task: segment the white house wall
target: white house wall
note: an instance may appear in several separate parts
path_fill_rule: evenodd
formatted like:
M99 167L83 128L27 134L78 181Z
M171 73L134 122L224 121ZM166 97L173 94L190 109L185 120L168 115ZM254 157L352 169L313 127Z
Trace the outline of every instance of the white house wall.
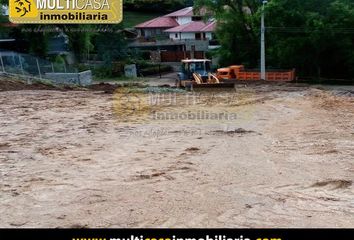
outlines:
M170 33L169 36L170 39L175 40L179 40L180 38L180 33Z
M206 38L210 40L214 39L213 38L212 34L213 33L210 32L206 33Z
M169 39L176 40L195 40L195 34L197 33L170 33L169 37L171 38ZM210 40L212 40L212 33L206 33L206 38Z
M177 17L176 21L177 21L179 25L181 25L189 23L192 21L192 17Z
M140 36L149 37L154 37L160 35L165 35L167 34L163 31L166 29L153 28L155 29L148 29L144 28L146 29L141 29L139 30L139 34Z
M181 39L184 40L191 39L195 39L195 33L181 33Z

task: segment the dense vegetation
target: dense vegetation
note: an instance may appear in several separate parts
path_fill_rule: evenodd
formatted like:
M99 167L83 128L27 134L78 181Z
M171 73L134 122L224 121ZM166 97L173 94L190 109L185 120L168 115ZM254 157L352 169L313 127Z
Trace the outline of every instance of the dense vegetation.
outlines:
M267 65L280 68L291 68L295 67L302 76L333 78L347 78L354 79L354 2L349 0L270 0L265 9L267 57ZM259 0L239 0L235 1L223 0L216 1L210 0L195 0L197 7L206 6L213 11L218 22L217 35L222 46L219 52L221 56L223 65L239 63L243 63L250 67L259 67L259 53L260 23L261 5Z
M128 27L132 27L139 23L149 20L162 14L176 10L193 4L193 1L187 0L124 0L124 8L127 13L122 23L117 25L28 25L21 25L16 28L2 28L0 32L9 37L17 39L30 40L28 48L29 53L42 57L47 57L48 41L50 37L57 34L43 29L56 27L63 30L69 39L69 48L74 55L77 61L80 62L87 60L90 53L96 55L98 59L103 60L106 66L110 67L114 61L127 60L132 60L129 55L126 47L127 43L121 29ZM42 28L42 33L22 31L29 28ZM98 32L94 30L98 28L109 28L110 32ZM0 4L8 4L7 0L0 0ZM4 22L8 21L7 17Z
M300 76L319 78L339 78L354 79L354 0L270 0L265 8L266 30L266 47L267 67L282 68L296 68ZM241 63L249 67L259 67L259 52L261 1L257 0L194 0L195 5L199 8L206 6L218 21L218 28L216 34L221 45L218 53L221 57L220 65L237 64ZM87 31L67 33L70 41L70 49L76 55L78 60L84 60L89 52L95 52L106 64L119 60L124 60L128 55L124 38L120 30L126 27L130 27L151 17L192 5L194 1L184 0L124 0L124 7L129 13L122 24L113 26L115 33L98 33ZM35 27L26 25L12 30L8 35L20 39L31 39L29 51L34 54L45 57L48 37L50 33L41 34L21 32L22 27ZM84 25L73 25L69 28L93 28L96 26ZM6 33L9 29L2 29L1 33ZM147 12L150 16L144 16ZM5 0L0 1L6 3Z

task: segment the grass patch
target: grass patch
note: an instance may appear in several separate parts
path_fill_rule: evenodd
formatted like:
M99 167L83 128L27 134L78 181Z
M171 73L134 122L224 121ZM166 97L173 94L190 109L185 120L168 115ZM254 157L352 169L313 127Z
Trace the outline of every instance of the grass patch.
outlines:
M142 87L138 88L134 87L136 88L132 88L127 92L132 93L145 93L143 94L150 93L186 93L187 91L183 89L176 88L164 87Z
M102 77L94 77L94 81L99 82L144 82L148 80L146 78L136 77L138 78L133 78L122 76L120 77L112 77L110 78L106 77L100 78Z

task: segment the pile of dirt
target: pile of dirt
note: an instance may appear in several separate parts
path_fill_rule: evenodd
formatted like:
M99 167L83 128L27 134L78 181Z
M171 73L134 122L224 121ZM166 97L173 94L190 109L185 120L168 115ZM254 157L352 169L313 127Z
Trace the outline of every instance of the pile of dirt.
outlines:
M120 84L116 84L102 83L98 83L100 84L95 84L91 85L88 87L90 90L97 91L102 91L107 94L113 94L117 88L120 88L121 86Z
M96 84L92 85L87 88L80 87L74 86L57 86L43 82L34 82L31 84L29 84L22 80L14 77L8 76L0 76L0 91L9 91L32 90L56 90L60 91L81 90L87 90L87 89L95 91L103 91L106 93L112 94L118 88L123 86L120 84L112 84L104 83Z
M27 90L64 90L53 85L46 84L41 82L37 82L32 84L28 84L25 82L19 79L14 78L10 77L2 76L0 78L0 91L8 91Z
M102 83L90 85L88 88L89 89L95 91L102 91L107 94L113 94L118 88L131 87L142 88L146 88L147 86L146 84L142 83L106 83L102 82Z

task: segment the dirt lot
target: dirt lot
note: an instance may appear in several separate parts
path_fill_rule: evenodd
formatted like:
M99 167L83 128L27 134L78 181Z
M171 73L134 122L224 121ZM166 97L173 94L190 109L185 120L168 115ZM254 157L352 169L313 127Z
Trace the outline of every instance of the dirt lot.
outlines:
M228 123L202 122L186 123L179 121L166 124L153 122L130 124L120 122L116 107L115 95L94 91L58 91L38 90L0 91L0 213L0 227L329 227L354 227L354 98L352 93L336 90L321 90L305 86L300 87L271 85L245 86L239 85L235 94L241 97L229 106L240 115L236 122ZM215 110L222 107L215 103L208 109Z

